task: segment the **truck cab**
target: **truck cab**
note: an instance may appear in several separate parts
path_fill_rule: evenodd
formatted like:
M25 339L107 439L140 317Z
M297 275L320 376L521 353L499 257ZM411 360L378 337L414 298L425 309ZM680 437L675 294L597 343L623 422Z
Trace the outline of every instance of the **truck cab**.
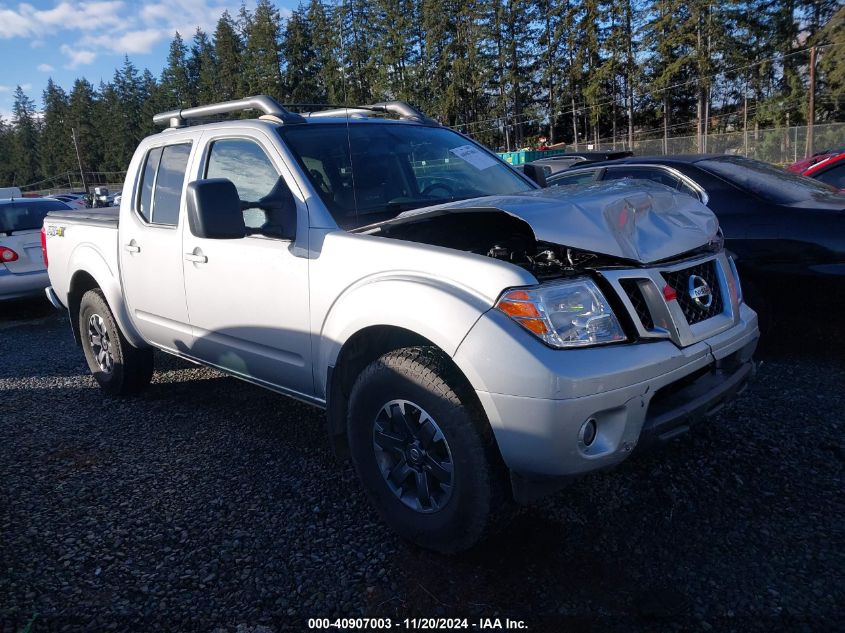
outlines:
M129 166L119 211L106 209L80 215L50 214L44 228L53 302L68 309L74 333L99 384L114 396L140 391L151 379L155 348L326 409L329 437L340 455L350 455L364 488L382 516L401 536L447 553L471 547L489 531L512 501L530 501L572 477L621 463L637 446L674 437L740 393L754 372L752 356L757 339L756 315L743 303L736 269L723 250L717 220L698 200L659 185L627 183L544 191L481 146L400 101L296 115L264 96L156 115L167 129L141 142ZM260 118L188 126L194 120L250 109L262 111Z

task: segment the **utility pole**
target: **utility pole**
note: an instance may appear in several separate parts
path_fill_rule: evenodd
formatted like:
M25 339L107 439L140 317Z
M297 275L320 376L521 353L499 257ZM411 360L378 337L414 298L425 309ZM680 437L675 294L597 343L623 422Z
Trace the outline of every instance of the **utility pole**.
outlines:
M744 145L744 153L745 157L748 157L748 133L747 126L748 104L748 96L747 75L745 79L744 92L744 104L743 123Z
M810 51L809 85L808 121L806 143L806 156L812 156L814 152L814 132L813 127L815 115L815 88L816 78L815 74L816 50L816 46L811 46Z
M89 191L86 181L81 159L79 148L76 136L75 128L72 128L72 137L78 161L78 164L83 188L87 194Z

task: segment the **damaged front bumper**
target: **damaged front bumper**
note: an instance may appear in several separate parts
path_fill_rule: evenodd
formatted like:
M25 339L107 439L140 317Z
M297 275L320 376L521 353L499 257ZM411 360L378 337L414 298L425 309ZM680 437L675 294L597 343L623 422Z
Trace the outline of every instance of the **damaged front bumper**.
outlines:
M568 477L615 466L629 456L637 447L672 438L697 421L712 416L743 389L754 374L753 354L759 337L756 313L741 304L733 327L682 349L668 340L587 349L555 350L545 347L494 310L483 315L453 357L470 380L489 419L504 461L512 472L516 499L525 503L556 488ZM596 439L585 443L584 428L592 420Z

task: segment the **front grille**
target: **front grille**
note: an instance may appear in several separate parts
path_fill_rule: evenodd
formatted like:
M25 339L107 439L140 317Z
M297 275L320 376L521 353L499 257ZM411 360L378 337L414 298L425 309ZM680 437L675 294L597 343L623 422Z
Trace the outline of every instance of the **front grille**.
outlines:
M674 288L677 294L677 300L685 317L690 325L701 322L720 314L723 310L723 304L720 286L715 266L715 259L682 270L671 272L661 272L667 284ZM709 307L705 307L696 302L690 293L690 280L691 276L698 276L705 280L712 293L712 301Z
M654 324L652 316L637 279L621 279L620 283L623 290L633 306L638 317L646 330L650 330L654 329Z

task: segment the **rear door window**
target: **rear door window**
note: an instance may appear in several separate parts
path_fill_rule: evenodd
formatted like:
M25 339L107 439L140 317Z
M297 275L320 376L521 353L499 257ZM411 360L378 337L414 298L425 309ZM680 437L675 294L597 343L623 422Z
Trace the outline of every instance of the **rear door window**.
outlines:
M629 167L608 167L605 172L603 180L607 181L621 179L645 179L665 185L672 188L677 188L680 180L675 176L665 170L655 167Z
M845 189L845 159L839 164L826 170L817 177L817 180L828 184L838 189Z
M143 219L150 223L168 226L174 226L178 224L185 175L191 147L190 143L181 143L153 149L148 153L142 178L137 210Z
M579 171L562 175L556 175L547 183L551 187L563 186L567 185L580 184L592 182L595 178L598 170L579 170Z

